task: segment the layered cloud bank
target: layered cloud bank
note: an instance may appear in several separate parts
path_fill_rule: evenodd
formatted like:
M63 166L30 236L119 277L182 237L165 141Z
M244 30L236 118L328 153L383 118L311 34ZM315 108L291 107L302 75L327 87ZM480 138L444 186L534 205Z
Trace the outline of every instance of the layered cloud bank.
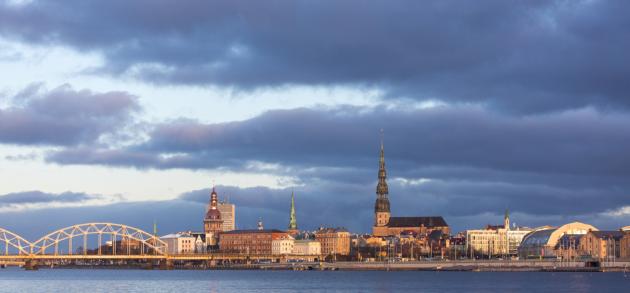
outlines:
M17 212L22 212L26 210L37 210L55 208L61 208L78 207L90 205L100 206L122 201L122 196L107 196L91 194L71 192L66 192L58 194L47 193L39 191L26 191L21 192L6 194L0 196L0 213L4 213L11 214Z
M0 109L0 143L27 145L48 145L65 146L95 143L103 134L111 134L129 123L133 114L140 109L135 97L127 93L114 91L103 93L95 93L89 90L76 90L67 84L47 91L42 84L33 84L12 97L10 101L10 106Z
M575 219L583 216L611 212L628 204L630 162L625 150L630 149L630 133L625 130L630 123L630 119L625 115L602 114L592 109L565 112L561 114L518 117L492 113L477 107L455 107L443 106L426 109L400 109L379 107L372 108L350 107L272 111L250 120L216 124L207 124L186 120L155 124L148 133L146 142L122 148L70 148L49 153L47 159L50 163L136 168L215 170L262 173L296 177L308 201L307 206L330 212L340 220L345 211L361 207L365 215L369 214L374 196L378 147L378 127L386 128L386 158L390 178L393 207L401 214L442 214L453 217L502 212L506 208L518 213L545 216L561 215ZM241 204L255 208L284 207L273 198L281 195L264 191L254 192L241 190L234 192ZM361 226L364 230L371 221L366 220Z
M260 216L272 227L284 227L290 189L297 190L300 226L343 225L358 231L368 231L375 191L379 133L383 128L393 213L397 215L444 215L456 230L495 221L508 207L519 224L532 226L582 220L613 229L630 221L630 114L629 109L630 37L629 1L530 1L514 2L414 1L372 2L306 1L253 3L248 1L0 1L0 40L37 48L61 47L79 56L94 55L100 61L87 67L67 68L68 79L79 75L81 82L55 84L46 80L32 80L32 85L16 91L0 90L0 162L37 164L62 168L127 169L156 172L227 173L240 178L240 184L222 184L220 193L237 203L240 227L251 227ZM0 196L0 213L12 213L13 218L56 216L64 223L96 219L128 222L141 226L158 217L167 231L197 227L203 210L208 191L198 186L176 186L181 195L168 201L134 201L133 196L107 196L88 189L64 193L14 190ZM182 115L156 118L148 113L157 99L146 93L127 90L128 85L159 91L166 88L212 93L215 89L245 93L253 102L247 118L211 123ZM357 94L371 92L369 106L326 105L259 111L257 91L298 92L311 91L322 96L333 87ZM278 178L278 184L249 188L252 174ZM0 54L0 62L36 62L18 51ZM28 152L2 153L2 146L25 148ZM205 105L209 118L216 111L211 100ZM182 97L174 95L168 105L176 105ZM5 225L24 225L17 219ZM102 88L93 90L82 81Z
M497 108L519 112L530 112L581 107L591 104L626 108L630 105L626 96L630 89L624 78L629 73L630 61L625 56L630 43L627 29L630 23L625 11L630 9L628 1L489 1L475 2L449 1L424 2L410 1L378 2L299 1L274 3L241 1L103 1L30 1L24 4L0 3L0 36L30 44L67 46L83 52L94 52L102 55L106 63L92 70L94 74L124 75L154 84L213 85L247 89L288 85L350 85L382 88L388 96L418 99L437 98L450 101L487 102Z
M400 215L427 214L456 219L478 215L499 215L506 207L531 223L539 223L536 217L571 220L608 215L608 224L629 217L623 211L628 205L630 163L626 151L630 146L630 132L624 131L630 123L627 115L600 112L591 108L554 114L515 116L494 113L475 106L439 106L430 108L404 109L379 105L375 107L341 107L270 111L252 119L225 123L209 124L183 119L134 127L132 123L123 127L140 129L138 136L146 137L138 142L117 141L111 144L95 140L44 152L45 162L62 165L168 170L173 169L205 170L257 174L267 174L294 179L305 208L303 214L309 228L325 225L346 225L365 232L369 227L376 179L379 127L385 129L385 147L393 210ZM257 217L270 218L273 224L284 225L287 189L225 187L221 192L238 204L243 223L253 223ZM182 195L178 200L192 201L202 206L207 200L207 190ZM12 194L0 197L7 203L20 198L29 199L32 194ZM91 206L96 201L78 200L76 205ZM59 203L66 195L49 198ZM146 216L151 217L153 211L145 211ZM184 222L195 220L192 214ZM33 204L21 207L38 207Z

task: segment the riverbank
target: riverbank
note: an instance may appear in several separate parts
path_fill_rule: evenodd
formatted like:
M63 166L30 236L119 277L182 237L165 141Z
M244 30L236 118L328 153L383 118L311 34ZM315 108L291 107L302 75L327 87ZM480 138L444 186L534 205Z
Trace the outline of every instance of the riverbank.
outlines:
M209 265L205 263L198 264L186 263L175 263L169 266L154 264L118 265L91 265L71 264L48 266L39 264L38 269L131 269L154 270L282 270L305 271L432 271L455 272L626 272L630 275L630 262L601 263L585 262L526 261L427 261L425 262L313 262L291 263L251 264Z
M481 261L477 262L401 262L397 263L377 262L347 262L321 263L314 266L309 265L289 264L277 264L265 266L261 266L260 269L319 270L365 271L456 271L463 272L467 271L474 272L626 272L630 273L630 262L604 263L580 262L571 262L567 263L544 261L522 261L500 262L486 262Z

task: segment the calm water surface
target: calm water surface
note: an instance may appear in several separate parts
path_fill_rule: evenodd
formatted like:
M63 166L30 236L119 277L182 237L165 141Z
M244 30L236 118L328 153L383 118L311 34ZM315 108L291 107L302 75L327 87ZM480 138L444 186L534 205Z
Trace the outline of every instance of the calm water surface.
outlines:
M620 273L533 273L459 272L396 272L292 271L194 271L100 270L44 269L37 271L24 271L16 268L0 269L0 292L195 292L492 292L630 292L630 277Z

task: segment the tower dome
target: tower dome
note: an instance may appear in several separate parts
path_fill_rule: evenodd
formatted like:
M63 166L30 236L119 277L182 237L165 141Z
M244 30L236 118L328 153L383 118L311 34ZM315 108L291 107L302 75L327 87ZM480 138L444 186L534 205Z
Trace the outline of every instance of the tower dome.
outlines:
M217 207L218 201L218 195L213 186L210 199L209 207L207 210L205 217L206 220L221 220L221 214Z
M206 220L219 220L221 219L221 215L219 211L216 209L209 209L206 214L205 217Z

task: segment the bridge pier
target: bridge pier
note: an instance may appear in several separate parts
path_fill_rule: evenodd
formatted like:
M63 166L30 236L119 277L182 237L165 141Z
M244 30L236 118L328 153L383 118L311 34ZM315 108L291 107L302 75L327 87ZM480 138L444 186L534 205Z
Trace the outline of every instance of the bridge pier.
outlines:
M153 270L154 268L154 263L150 261L147 262L143 264L142 263L142 268L146 270Z
M32 260L26 260L24 266L22 267L26 270L38 270L38 264L37 260L30 259Z
M160 260L159 270L170 270L174 269L174 265L172 260L168 259L163 259L165 260Z

